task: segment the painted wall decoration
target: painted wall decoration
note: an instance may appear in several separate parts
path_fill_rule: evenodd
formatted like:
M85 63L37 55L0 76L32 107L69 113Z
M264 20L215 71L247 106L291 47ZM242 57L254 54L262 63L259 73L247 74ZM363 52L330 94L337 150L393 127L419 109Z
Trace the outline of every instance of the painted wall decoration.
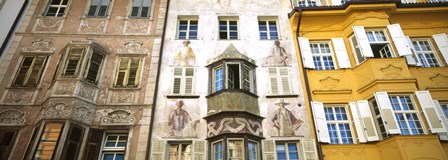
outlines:
M159 130L161 138L162 137L189 137L193 138L198 137L198 135L197 131L200 125L201 120L200 119L190 108L188 109L184 108L186 107L183 100L179 100L177 101L176 101L173 108L168 110L169 111L166 116L163 116L164 118L157 128L161 130ZM193 112L193 115L189 114Z
M285 65L289 64L289 57L284 48L280 46L280 41L276 40L274 43L274 46L271 48L269 56L266 59L265 63L269 66L287 66Z
M275 103L276 106L278 106L268 119L275 130L275 132L271 132L272 136L297 136L299 135L298 131L304 122L295 112L294 109L289 109L286 107L290 104L282 99Z
M195 54L190 46L189 47L190 41L186 40L184 41L183 42L183 46L178 48L177 52L175 54L174 61L174 65L177 66L193 66L195 63L196 58Z

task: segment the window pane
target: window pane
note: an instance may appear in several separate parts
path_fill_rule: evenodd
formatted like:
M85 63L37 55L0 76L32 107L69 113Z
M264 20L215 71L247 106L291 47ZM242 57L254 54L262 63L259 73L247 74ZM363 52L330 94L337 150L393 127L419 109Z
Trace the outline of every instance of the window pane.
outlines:
M286 158L286 149L285 144L277 144L276 147L277 155L277 159L282 160L286 160L287 156Z

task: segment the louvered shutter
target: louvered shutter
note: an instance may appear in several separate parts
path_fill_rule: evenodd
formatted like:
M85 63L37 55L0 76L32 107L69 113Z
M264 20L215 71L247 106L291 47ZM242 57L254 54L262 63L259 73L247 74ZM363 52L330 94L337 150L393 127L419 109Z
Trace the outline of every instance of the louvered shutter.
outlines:
M442 119L439 118L441 117L438 113L436 109L436 105L434 103L429 91L417 91L415 92L421 107L426 118L430 127L432 133L438 133L447 132L447 130L442 124Z
M310 44L308 38L299 37L298 39L300 48L300 50L302 57L304 67L309 68L315 68L314 61L313 61L311 49Z
M157 140L153 140L152 143L152 147L151 151L152 151L150 158L152 160L164 160L165 143L164 141Z
M398 125L398 123L388 96L387 92L376 92L375 94L375 98L377 102L378 106L379 109L381 113L382 119L384 121L386 129L389 134L401 134L401 131Z
M420 60L416 57L419 57L417 56L415 51L414 48L413 44L410 38L408 37L410 36L404 36L406 37L406 41L407 43L410 47L413 54L404 56L406 57L407 64L410 65L421 66Z
M173 86L172 93L175 94L180 94L181 92L181 83L183 71L183 68L174 68L173 75L174 73L173 79L174 77L173 82Z
M406 38L404 35L400 25L398 24L387 25L388 30L391 35L396 48L397 48L398 54L401 56L412 55L411 48L412 47L408 45Z
M14 83L14 85L24 86L27 75L29 72L32 66L33 62L35 58L36 57L24 57L22 61L22 63L19 69L16 77Z
M433 35L433 37L438 47L440 52L444 58L446 63L448 64L448 39L446 34L444 33L440 34L437 34Z
M139 83L140 67L142 58L132 58L129 67L129 72L128 81L127 85L137 86Z
M278 82L277 77L278 79L277 74L277 68L268 68L268 72L270 81L271 94L279 94Z
M378 133L376 129L372 114L370 109L369 104L367 100L360 100L362 101L357 101L357 105L359 112L360 119L361 119L363 124L367 139L367 141L378 141L379 139Z
M335 53L337 57L339 68L351 68L351 66L347 51L345 45L343 38L332 38L332 42L335 50Z
M307 160L316 160L318 159L317 156L315 141L312 139L304 139L302 142L302 146L304 153L304 159Z
M342 0L331 0L332 5L341 5L342 3L341 4Z
M330 139L327 125L326 121L324 108L323 103L314 101L311 102L314 116L314 119L316 127L315 126L318 136L319 143L320 142L330 143Z
M125 85L124 82L127 72L128 62L129 62L129 58L121 58L120 57L118 65L119 63L119 65L117 69L117 75L116 73L117 78L116 76L115 86L123 86Z
M83 54L83 53L85 49L83 48L71 48L69 52L68 59L67 57L67 62L63 75L66 76L73 76L77 75L79 71L78 71L80 64L81 66L81 61Z
M353 26L354 34L358 43L358 46L362 55L365 57L374 57L373 52L371 48L370 43L368 39L367 35L363 26Z
M445 116L441 107L440 103L436 100L433 101L435 106L436 106L436 110L439 114L440 116L441 121L442 119L442 125L446 128L448 128L448 117ZM438 135L440 139L441 140L448 141L448 132L444 132L446 133L438 133Z
M366 137L366 135L364 133L364 127L363 127L361 118L359 114L359 109L358 111L357 103L355 102L350 102L349 104L355 126L358 137L358 139L360 143L364 143L367 142Z
M194 68L185 68L185 77L184 75L185 79L184 90L184 94L193 94L193 92L194 84L193 86L194 80L194 78L195 74L194 76L195 71Z
M86 146L84 151L84 155L83 159L86 160L97 160L101 147L102 138L103 134L103 130L98 129L90 128L89 134L89 138L87 139Z
M262 148L263 160L274 160L275 158L275 145L273 140L262 140Z
M279 76L281 80L282 90L282 94L287 94L291 93L290 85L289 80L289 69L285 67L281 67L280 69L279 67Z
M25 86L37 86L38 83L40 78L43 71L46 60L46 56L36 56L33 64L31 68L28 80Z
M194 160L205 160L206 158L206 141L194 141Z

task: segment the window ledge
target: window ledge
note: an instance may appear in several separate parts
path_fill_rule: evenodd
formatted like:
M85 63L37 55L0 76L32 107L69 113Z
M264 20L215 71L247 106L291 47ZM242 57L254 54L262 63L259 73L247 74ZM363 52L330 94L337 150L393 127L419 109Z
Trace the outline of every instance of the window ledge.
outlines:
M112 90L139 90L142 88L138 87L112 87L108 89Z
M278 95L272 94L270 95L266 95L266 98L290 98L299 97L299 95L295 94L290 94Z
M170 94L165 96L169 99L175 99L179 98L188 99L196 99L200 97L199 95L182 95Z

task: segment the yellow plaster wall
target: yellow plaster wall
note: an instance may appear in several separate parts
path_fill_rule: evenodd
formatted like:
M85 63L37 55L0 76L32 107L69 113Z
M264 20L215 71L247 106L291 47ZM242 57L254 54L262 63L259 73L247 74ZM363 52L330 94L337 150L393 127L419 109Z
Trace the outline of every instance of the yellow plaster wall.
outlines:
M351 145L322 145L324 160L378 160L380 159L378 151L378 148L373 144L355 144Z

